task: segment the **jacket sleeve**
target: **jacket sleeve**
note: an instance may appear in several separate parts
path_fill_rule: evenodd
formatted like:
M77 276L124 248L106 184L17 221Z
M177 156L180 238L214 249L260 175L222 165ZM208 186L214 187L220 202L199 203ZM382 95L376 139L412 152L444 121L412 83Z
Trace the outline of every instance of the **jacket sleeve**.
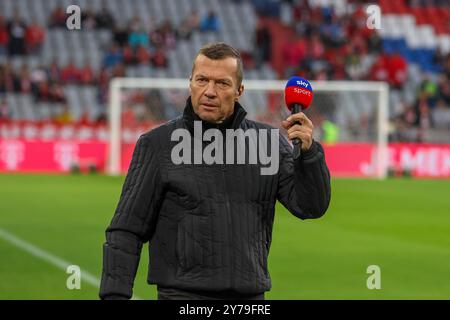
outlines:
M132 295L132 289L139 262L142 245L151 239L155 228L159 203L162 196L160 173L157 154L146 136L141 136L138 141L134 150L131 162L122 190L121 196L114 215L110 224L106 231L106 241L103 246L103 268L99 295L101 299L130 299Z
M330 180L330 174L325 159L323 148L318 142L314 141L308 151L302 151L300 158L294 161L292 154L292 148L285 138L280 135L280 158L279 181L277 198L291 213L301 219L311 219L321 217L326 211L329 205L331 193Z

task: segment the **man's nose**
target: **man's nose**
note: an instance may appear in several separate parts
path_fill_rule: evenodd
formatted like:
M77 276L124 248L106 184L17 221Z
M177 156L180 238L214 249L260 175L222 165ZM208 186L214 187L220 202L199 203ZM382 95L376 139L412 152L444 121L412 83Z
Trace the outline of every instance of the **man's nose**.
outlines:
M204 94L209 98L213 98L217 95L214 81L209 81L205 91Z

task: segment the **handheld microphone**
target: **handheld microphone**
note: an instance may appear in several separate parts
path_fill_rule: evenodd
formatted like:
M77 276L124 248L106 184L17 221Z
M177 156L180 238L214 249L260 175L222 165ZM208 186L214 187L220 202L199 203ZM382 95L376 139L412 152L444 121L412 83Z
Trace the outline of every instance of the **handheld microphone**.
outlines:
M313 90L310 83L306 80L300 77L295 76L290 78L287 83L285 89L285 102L287 107L291 112L291 114L299 113L309 107L313 98ZM299 158L301 153L301 140L296 137L293 141L294 150L293 151L293 156L294 160Z

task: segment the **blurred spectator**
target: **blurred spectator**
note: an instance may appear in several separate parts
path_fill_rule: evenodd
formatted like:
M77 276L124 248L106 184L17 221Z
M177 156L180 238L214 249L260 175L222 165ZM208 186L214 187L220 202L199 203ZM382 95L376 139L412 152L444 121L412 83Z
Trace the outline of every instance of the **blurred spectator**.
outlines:
M6 120L10 119L11 115L12 112L9 109L9 107L6 98L3 98L1 95L0 98L0 120Z
M22 55L26 53L25 48L25 43L26 25L21 18L17 8L12 19L8 24L7 28L9 35L9 54L13 56L16 55Z
M40 92L42 87L47 83L48 79L47 73L44 66L41 65L31 70L30 75L31 85L32 95L34 96L35 100L39 100L40 98Z
M345 40L343 31L341 26L336 15L331 12L325 12L325 17L323 21L319 27L319 31L326 45L332 47L336 47L342 44Z
M81 14L82 28L91 29L95 29L97 26L97 21L96 16L92 9L89 7L82 10L81 9Z
M403 115L403 119L407 126L410 127L414 127L412 126L416 123L417 115L417 114L412 106L407 106L407 107Z
M161 47L157 47L153 55L152 60L153 66L155 66L157 68L166 68L168 65L167 58L165 54L165 52Z
M52 27L65 27L66 25L66 20L67 18L66 13L62 6L58 5L51 13L49 21L49 26Z
M210 10L207 14L205 14L200 23L200 31L204 32L213 31L211 32L216 32L220 31L220 22L218 17L214 11Z
M332 57L329 59L330 63L330 67L328 75L328 79L341 80L347 79L346 78L345 63L345 59L343 55L337 54L332 54Z
M66 104L64 104L62 109L54 118L54 119L57 123L62 125L72 123L74 120L74 118L69 106Z
M193 30L190 26L188 19L184 19L180 25L178 27L176 31L176 37L180 39L187 40L189 40L190 39L193 32Z
M150 38L151 46L154 47L163 46L164 44L164 36L162 32L161 28L157 28L151 31L150 32Z
M48 95L48 87L49 89L47 75L45 71L45 67L41 65L41 66L38 67L32 70L30 76L32 84L32 93L36 101L37 100L38 101L42 100L47 99Z
M96 16L96 26L99 28L107 29L111 29L114 25L114 20L113 16L109 10L106 5L106 2L103 2L102 7Z
M77 122L77 124L81 126L86 125L92 124L91 123L89 113L89 108L90 107L86 106L80 116Z
M102 111L103 112L100 112L95 120L95 124L100 125L105 125L107 124L107 120L108 118L106 112Z
M49 86L49 95L48 97L50 102L63 103L67 102L66 101L65 95L63 89L61 85L57 83L51 83Z
M13 92L15 88L15 76L13 72L9 63L5 63L7 64L2 65L0 69L0 93Z
M103 68L102 67L98 76L98 86L99 90L98 92L97 99L100 104L106 104L108 100L108 89L109 81L111 74L111 70Z
M123 106L123 110L121 113L121 123L122 123L124 127L133 127L137 126L137 123L135 114L134 110L132 106L128 104L126 104Z
M296 41L295 43L287 42L283 45L282 51L283 53L283 60L285 63L285 77L289 77L294 74L295 70L297 69L299 65L306 56L307 45L305 39L301 38Z
M270 62L271 56L272 44L272 40L271 35L269 29L259 20L255 32L254 44L255 52L255 61L258 68L263 63Z
M36 83L36 89L34 93L35 95L35 100L38 101L48 101L50 100L49 83L45 81L40 82Z
M365 73L362 63L362 59L360 54L355 47L356 46L350 45L351 49L350 53L346 57L346 70L349 80L360 80L364 77Z
M32 88L32 84L29 69L27 64L23 64L17 78L18 82L18 91L21 93L25 94L30 93Z
M319 60L323 58L325 53L325 47L318 33L313 33L309 42L308 47L310 55L310 57L314 60Z
M288 1L281 1L280 8L280 12L279 19L281 23L288 26L292 26L293 24L293 20L294 14L292 8L292 3L288 3Z
M450 79L450 52L448 53L447 54L447 55L445 59L445 62L443 64L444 74L446 74L447 78Z
M187 40L189 40L194 32L199 30L200 20L199 16L197 11L194 10L184 18L182 22L178 27L175 33L177 38Z
M369 79L373 81L384 81L388 82L389 81L389 77L388 60L387 56L383 54L380 54L375 61L370 70L369 75Z
M79 78L80 83L84 85L90 85L95 83L96 79L94 73L94 72L89 61L87 60L82 68L80 68L78 72Z
M294 2L293 9L292 8L293 16L294 28L298 35L310 34L312 27L311 9L307 0L302 0Z
M434 108L439 93L437 84L433 81L427 76L425 76L419 87L420 92L420 96L419 100L421 98L425 99L428 107L433 108Z
M320 128L322 132L322 137L321 141L322 141L327 144L333 144L339 141L339 131L340 129L338 125L330 120L327 119L322 121Z
M436 128L450 129L450 109L448 105L446 105L445 101L441 99L439 99L436 104L436 108L433 110L432 114L433 124L434 124Z
M35 83L46 82L50 79L46 71L46 68L42 65L40 65L32 70L30 75L32 83Z
M118 77L125 77L125 68L124 64L120 63L118 63L112 68L111 77L111 78Z
M377 53L381 51L382 51L382 43L381 38L378 33L374 32L373 32L367 40L367 48L370 54L371 53Z
M163 105L161 93L159 90L152 89L147 92L146 96L144 96L144 103L145 109L137 110L135 108L135 111L138 121L143 121L152 119L155 120L164 120L166 117L166 109ZM141 97L135 97L136 99Z
M61 71L61 81L64 83L77 83L79 79L79 71L74 62L73 59L70 59L67 65L62 68Z
M145 32L140 23L140 21L136 21L135 23L132 23L131 31L128 38L128 43L133 49L139 46L140 45L146 47L148 47L149 43L149 37L147 32Z
M31 93L37 101L58 102L65 102L65 96L61 84L55 81L49 80L50 76L49 69L42 65L35 68L30 71L29 70L27 65L23 65L19 73L19 88L20 92L25 93ZM56 63L56 60L53 61Z
M390 83L394 88L401 89L407 79L407 63L405 59L398 52L394 52L393 54L389 56L388 61L389 77Z
M104 57L103 64L104 67L107 68L113 67L119 63L123 62L123 56L119 48L116 44L112 44L110 48L106 53Z
M57 82L61 80L61 70L59 66L58 59L54 57L50 65L47 70L48 76L48 78L50 81Z
M120 24L115 24L114 28L113 29L113 37L112 37L115 44L116 44L120 47L124 47L128 42L129 33L127 28L124 26Z
M33 20L31 26L30 24L26 30L25 40L27 48L28 53L39 53L42 45L45 39L45 32L44 28L37 23L36 20Z
M423 142L426 137L427 130L432 127L433 127L433 123L431 115L429 106L427 100L427 94L424 92L422 92L419 97L418 101L416 102L415 109L416 114L415 121L414 125L419 128L417 135L416 142Z
M4 65L1 65L0 63L0 98L3 97L8 90L7 91L6 81L5 70Z
M255 8L256 12L261 15L270 17L277 18L281 15L280 14L281 1L265 0L251 0L252 3Z
M450 80L448 75L443 74L439 76L438 85L438 96L441 101L442 99L443 104L450 108Z
M193 10L186 18L187 24L190 30L195 31L199 30L200 28L200 18L198 12L195 10Z
M145 47L141 45L140 44L136 50L135 59L138 64L150 64L151 56L149 50Z
M350 44L355 53L359 55L367 55L368 51L367 42L365 38L359 33L355 33L351 38Z
M241 49L240 52L243 65L245 69L252 69L256 67L253 55L249 52Z
M136 63L135 51L134 50L131 46L127 45L123 48L122 55L123 53L123 60L126 65L132 65Z
M169 20L165 20L161 25L159 29L162 36L163 43L164 47L170 49L174 48L176 44L176 40L175 31L170 21Z
M2 55L6 55L9 41L9 35L8 28L5 21L3 16L0 13L0 56Z
M360 4L356 4L356 8L353 12L349 14L347 18L348 18L349 23L347 26L347 37L351 38L356 34L360 34L364 33L366 36L370 36L368 35L374 31L369 29L368 29L366 24L367 20L367 17L363 4L359 3Z
M314 80L317 81L324 81L328 80L328 76L327 69L323 67L319 69L317 69L314 73Z

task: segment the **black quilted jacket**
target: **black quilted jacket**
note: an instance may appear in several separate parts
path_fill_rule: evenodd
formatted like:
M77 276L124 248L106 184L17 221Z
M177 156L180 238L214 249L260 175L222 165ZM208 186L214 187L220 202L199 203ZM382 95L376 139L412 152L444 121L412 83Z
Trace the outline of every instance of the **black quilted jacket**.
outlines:
M177 128L184 128L193 133L193 120L198 120L189 98L183 115L141 136L137 143L114 217L106 232L106 242L104 246L103 269L100 293L102 299L131 297L133 284L139 261L142 244L149 241L149 264L148 283L194 291L232 291L244 294L255 294L267 291L272 287L267 265L276 203L277 199L294 215L302 220L321 217L327 209L330 201L330 176L325 161L323 149L317 142L294 163L291 146L280 133L279 140L279 169L276 175L260 175L260 165L250 164L174 165L171 160L171 150L179 141L171 141L171 133ZM246 111L236 102L234 115L217 129L222 131L226 128L258 129L271 129L268 125L245 119ZM203 131L212 126L204 122Z

